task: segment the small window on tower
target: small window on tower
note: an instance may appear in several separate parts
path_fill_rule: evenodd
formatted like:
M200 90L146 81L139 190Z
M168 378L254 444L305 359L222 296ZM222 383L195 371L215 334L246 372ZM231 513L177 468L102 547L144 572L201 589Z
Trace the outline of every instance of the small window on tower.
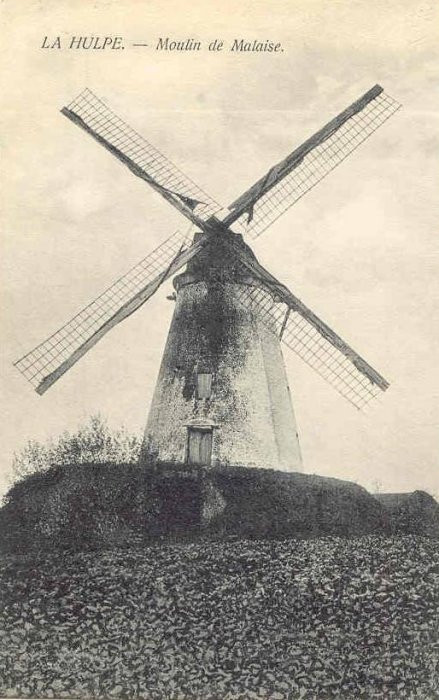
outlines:
M198 373L197 376L197 398L201 399L210 398L211 394L212 379L212 375L209 373Z

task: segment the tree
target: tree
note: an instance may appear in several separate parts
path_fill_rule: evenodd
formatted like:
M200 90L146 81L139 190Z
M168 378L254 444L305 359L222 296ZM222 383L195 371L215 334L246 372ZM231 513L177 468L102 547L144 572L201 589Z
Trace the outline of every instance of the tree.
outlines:
M34 473L45 471L53 466L82 464L86 463L101 464L134 463L138 460L141 442L137 436L129 433L124 426L114 431L110 429L105 419L98 414L90 417L87 423L82 424L75 433L64 432L56 439L50 439L44 443L30 439L23 449L14 455L12 466L12 480L16 481Z

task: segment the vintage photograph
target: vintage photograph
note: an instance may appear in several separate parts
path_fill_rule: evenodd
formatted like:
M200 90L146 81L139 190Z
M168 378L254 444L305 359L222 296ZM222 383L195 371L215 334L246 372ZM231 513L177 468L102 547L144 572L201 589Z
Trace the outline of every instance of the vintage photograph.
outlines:
M0 697L165 700L360 700L439 699L439 397L438 178L439 174L438 7L423 0L392 0L372 6L364 0L272 0L223 4L188 2L5 0L2 5L3 102L2 115L2 402L3 448L0 475Z

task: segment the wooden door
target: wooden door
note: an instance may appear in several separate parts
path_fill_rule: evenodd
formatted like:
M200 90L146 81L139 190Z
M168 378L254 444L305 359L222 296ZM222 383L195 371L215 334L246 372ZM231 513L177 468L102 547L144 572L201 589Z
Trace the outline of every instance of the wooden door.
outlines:
M212 430L203 430L195 428L188 428L188 463L195 465L211 465L212 441Z

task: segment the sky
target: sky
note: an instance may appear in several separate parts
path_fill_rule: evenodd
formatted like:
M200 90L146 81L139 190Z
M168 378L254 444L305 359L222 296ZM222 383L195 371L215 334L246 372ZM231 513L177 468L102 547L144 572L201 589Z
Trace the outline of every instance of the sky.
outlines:
M41 398L11 364L45 338L172 233L188 227L182 216L58 112L87 85L223 205L227 205L267 170L377 82L404 107L333 172L253 242L253 248L261 263L390 381L392 387L366 413L358 412L287 348L283 349L298 424L305 472L353 480L369 489L394 492L422 489L439 496L438 445L439 407L439 296L438 253L439 97L437 88L439 35L438 6L421 0L387 0L384 4L355 0L295 0L287 2L151 2L3 0L1 144L3 167L1 193L2 239L1 273L2 299L1 423L0 494L8 488L12 456L31 439L43 441L66 430L73 431L92 414L101 413L110 423L140 434L144 427L173 308L166 297L173 288L168 281L144 307L113 330ZM235 53L166 53L153 50L159 37L200 40L205 47L213 38L279 41L284 51L275 54ZM67 50L71 36L121 36L126 49L97 51ZM62 49L41 49L44 37L61 37Z

